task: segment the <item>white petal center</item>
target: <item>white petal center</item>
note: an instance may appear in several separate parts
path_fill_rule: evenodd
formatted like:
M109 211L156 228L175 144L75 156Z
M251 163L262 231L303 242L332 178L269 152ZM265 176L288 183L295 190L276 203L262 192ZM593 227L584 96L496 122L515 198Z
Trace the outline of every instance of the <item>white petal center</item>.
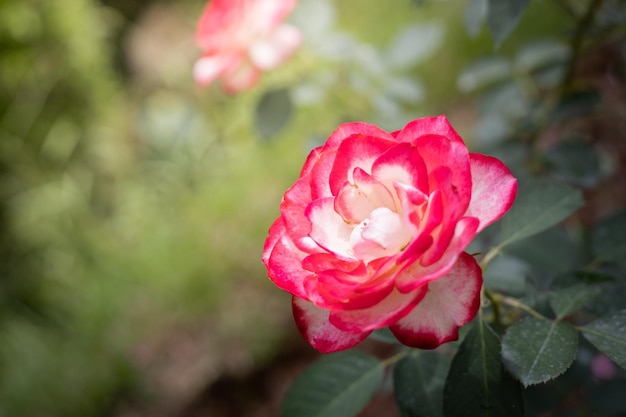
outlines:
M370 213L370 217L364 220L354 228L350 236L350 243L354 256L367 262L382 257L394 255L402 250L410 241L412 237L409 229L403 223L401 216L386 207L378 207Z

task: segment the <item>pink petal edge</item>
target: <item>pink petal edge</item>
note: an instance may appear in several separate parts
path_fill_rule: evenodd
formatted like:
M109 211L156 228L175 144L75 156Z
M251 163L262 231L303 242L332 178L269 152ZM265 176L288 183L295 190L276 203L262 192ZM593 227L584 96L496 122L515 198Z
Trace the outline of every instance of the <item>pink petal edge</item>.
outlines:
M464 216L475 217L479 219L480 223L477 230L479 232L502 217L511 207L517 194L517 181L512 175L509 169L500 161L493 157L481 154L474 153L470 153L470 164L472 179L472 194L469 206Z
M480 293L482 286L482 271L474 258L467 253L463 253L458 259L452 270L445 277L430 282L427 294L417 306L406 316L391 326L390 329L402 344L423 349L433 349L444 343L458 339L458 331L460 327L470 322L476 315L480 306Z
M330 311L321 309L317 307L313 304L299 298L293 296L292 303L293 313L297 327L304 339L314 348L323 353L329 353L347 349L356 345L365 339L372 332L352 333L343 331L332 325L328 320Z

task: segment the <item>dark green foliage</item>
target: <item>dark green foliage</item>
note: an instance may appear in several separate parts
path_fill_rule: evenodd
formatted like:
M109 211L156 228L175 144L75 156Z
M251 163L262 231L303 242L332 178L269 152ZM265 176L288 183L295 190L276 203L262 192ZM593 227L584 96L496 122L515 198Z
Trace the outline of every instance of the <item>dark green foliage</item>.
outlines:
M443 417L443 388L450 364L451 356L441 352L415 350L395 366L393 375L395 395L402 417Z
M382 381L384 367L384 363L371 356L359 352L349 351L326 356L300 374L288 391L284 401L281 416L286 417L349 417L357 415L370 399L379 387Z
M567 323L544 320L533 318L526 318L508 328L502 341L502 357L507 369L526 386L545 382L555 378L567 370L574 360L578 347L578 337L574 327Z
M519 417L524 415L521 387L504 369L501 362L500 353L500 340L491 327L482 321L478 320L467 335L461 345L452 362L447 378L444 391L444 416L449 417Z

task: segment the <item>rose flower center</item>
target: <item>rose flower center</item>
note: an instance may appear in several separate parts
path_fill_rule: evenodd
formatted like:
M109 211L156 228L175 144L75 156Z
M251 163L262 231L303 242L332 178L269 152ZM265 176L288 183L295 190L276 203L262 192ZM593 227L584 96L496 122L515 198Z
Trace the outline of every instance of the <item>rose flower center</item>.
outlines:
M350 238L350 245L355 256L368 262L377 258L390 256L399 252L409 243L412 237L407 227L404 226L400 215L386 207L380 207L375 209L371 212L369 217L360 222L352 231Z

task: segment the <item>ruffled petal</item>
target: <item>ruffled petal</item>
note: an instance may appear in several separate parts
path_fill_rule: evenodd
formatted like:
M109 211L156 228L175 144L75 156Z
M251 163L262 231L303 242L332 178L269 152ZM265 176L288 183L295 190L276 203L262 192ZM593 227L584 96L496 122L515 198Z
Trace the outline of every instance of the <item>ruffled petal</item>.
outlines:
M470 162L472 178L472 194L470 203L465 216L477 217L481 221L476 232L479 232L489 225L496 221L506 213L511 207L515 199L517 192L517 181L512 175L509 169L501 162L497 159L486 155L472 153L470 156Z
M369 217L371 212L378 208L385 207L394 210L395 208L394 198L388 188L360 168L355 168L353 175L354 180L353 184L347 183L341 191L337 195L334 206L337 213L341 215L346 222L357 224Z
M278 217L270 227L269 230L269 234L264 243L264 248L262 256L262 260L267 268L269 264L269 259L272 252L276 244L282 237L285 233L285 226L282 217Z
M342 330L352 332L367 332L375 329L382 328L394 323L409 312L426 294L427 287L425 284L423 288L418 288L410 293L402 293L396 289L393 289L386 298L366 309L334 311L330 313L329 321L336 327Z
M401 343L417 348L426 349L432 349L444 343L458 339L458 329L472 320L475 316L480 306L480 292L482 285L482 271L472 256L463 253L458 259L451 271L444 277L429 283L427 294L409 314L389 327Z
M311 172L316 163L318 162L321 157L322 150L322 146L312 149L304 163L300 173L300 177L304 177L309 176Z
M275 243L269 255L265 251L264 256L269 278L273 281L276 286L294 295L307 299L311 298L309 292L305 286L307 282L315 278L315 274L302 268L302 261L306 254L297 249L286 235L283 234Z
M408 123L402 130L391 133L400 142L413 142L418 138L427 135L436 135L445 137L454 142L458 142L463 143L463 140L449 122L445 115L441 115L434 117L425 117L414 120Z
M349 310L361 310L369 308L379 303L387 297L393 289L393 281L372 282L360 283L355 282L345 273L337 271L330 271L327 273L320 274L317 278L316 294L318 294L321 302L316 302L318 306L338 311Z
M281 215L285 224L286 232L297 247L304 251L314 251L315 244L309 236L311 229L311 225L305 214L306 209L311 200L311 195L308 183L308 179L300 177L286 192L280 205Z
M362 341L371 333L370 331L354 333L344 331L337 328L329 322L330 311L321 309L310 303L297 297L293 297L292 302L293 313L297 327L303 337L309 344L322 353L329 353L347 349L356 345Z
M429 193L428 184L428 177L425 164L416 147L409 143L402 143L394 146L378 157L374 162L372 168L372 175L377 179L389 187L394 183L406 184L418 189L427 194Z
M416 262L406 268L396 279L396 286L400 291L408 293L421 286L426 282L437 279L447 274L452 268L460 255L475 236L478 223L478 219L471 217L464 217L456 225L455 232L444 254L434 263L424 267L420 262Z
M309 184L311 191L311 198L314 200L327 197L332 197L333 195L330 188L329 178L336 154L336 150L323 148L320 151L317 161L311 170L310 176L308 178Z
M310 203L305 211L305 215L311 227L309 236L320 246L336 255L349 260L354 259L351 252L350 239L350 235L352 231L352 227L345 223L340 215L334 209L334 198L328 197L316 200Z
M427 266L435 262L446 252L455 230L457 222L465 208L460 206L459 199L451 180L452 174L449 168L442 166L438 166L431 174L431 180L436 183L436 190L433 194L429 208L429 212L436 204L440 209L439 213L435 212L437 223L430 223L434 229L432 230L433 244L424 254L420 260L421 266Z
M373 162L386 150L395 144L388 139L389 135L385 134L386 139L361 133L351 135L340 144L335 159L330 175L329 182L332 194L337 195L345 185L346 181L350 183L354 183L353 175L354 169L358 167L370 174Z
M359 135L375 137L391 141L395 141L395 139L388 133L377 126L368 123L360 122L350 122L341 124L328 138L324 146L324 151L337 150L343 141L353 135Z
M442 136L430 135L426 135L416 139L415 143L425 163L429 176L429 189L434 190L439 189L439 185L442 179L440 167L444 167L451 175L446 181L449 182L449 186L457 197L458 201L455 207L461 214L465 212L470 202L472 187L472 183L469 154L465 146L462 141L456 141Z

